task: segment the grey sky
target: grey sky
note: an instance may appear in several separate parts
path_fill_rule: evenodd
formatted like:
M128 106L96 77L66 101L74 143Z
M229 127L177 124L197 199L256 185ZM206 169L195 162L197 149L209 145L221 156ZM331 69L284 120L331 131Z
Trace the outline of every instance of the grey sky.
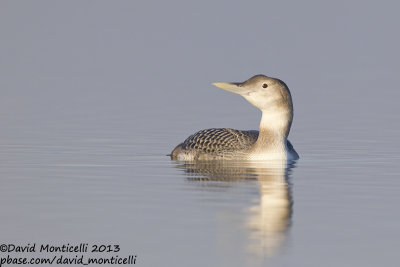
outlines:
M102 110L106 106L149 111L149 115L158 110L164 110L158 116L179 115L180 110L165 112L166 106L180 106L191 99L195 99L212 107L219 105L224 107L223 103L244 103L236 96L231 96L212 87L211 82L219 81L244 80L254 74L261 73L282 78L293 91L296 111L307 113L309 109L323 107L331 111L339 104L345 109L349 105L357 104L368 113L366 104L377 104L386 112L392 112L394 107L384 104L399 96L395 86L399 65L398 6L395 1L334 1L330 2L310 1L249 1L243 2L221 1L37 1L1 1L0 16L1 98L0 108L3 115L18 112L49 113L41 110L47 107L51 110L77 108L97 103L93 108ZM249 108L246 104L236 105L240 112L246 112ZM310 105L310 96L319 103ZM197 112L189 106L187 112ZM385 91L384 96L376 91ZM320 103L329 98L329 103Z

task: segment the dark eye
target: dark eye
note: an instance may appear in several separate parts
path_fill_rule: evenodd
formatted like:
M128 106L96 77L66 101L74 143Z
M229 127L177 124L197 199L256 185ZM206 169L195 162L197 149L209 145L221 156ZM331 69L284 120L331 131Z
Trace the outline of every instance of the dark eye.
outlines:
M267 88L268 86L269 85L265 83L261 86L264 88Z

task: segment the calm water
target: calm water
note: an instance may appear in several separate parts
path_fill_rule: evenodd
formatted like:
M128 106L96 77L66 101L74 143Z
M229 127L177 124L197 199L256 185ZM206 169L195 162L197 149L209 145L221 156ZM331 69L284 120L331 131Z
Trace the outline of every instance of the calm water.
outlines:
M397 266L400 243L399 214L400 193L399 136L400 92L398 82L400 54L398 3L366 2L315 3L311 1L293 2L234 3L230 1L167 1L92 2L70 1L2 1L0 5L0 126L0 244L117 244L122 249L117 253L84 254L88 257L101 257L137 255L137 266ZM189 135L201 129L219 127L242 129L257 129L261 114L243 99L212 86L212 82L229 82L242 81L258 73L280 78L291 88L295 110L294 122L289 138L300 155L300 161L286 167L278 164L244 163L187 164L170 160L166 155ZM13 253L13 255L46 257L53 253Z
M129 127L132 123L126 114L118 118L101 118L91 115L89 119L76 117L69 121L65 117L62 123L51 118L36 120L32 116L25 124L15 123L9 134L3 133L0 156L1 168L1 187L0 197L2 241L24 245L28 243L73 244L82 242L119 244L122 249L121 256L135 253L141 266L273 266L395 266L399 236L398 226L399 180L397 146L393 146L397 135L389 131L372 133L386 135L386 140L369 139L360 133L362 128L346 134L293 132L295 146L302 157L298 162L286 168L278 164L246 163L187 164L180 162L173 162L166 156L177 142L185 137L185 125L165 132ZM179 120L190 119L182 115ZM346 138L353 135L361 138Z

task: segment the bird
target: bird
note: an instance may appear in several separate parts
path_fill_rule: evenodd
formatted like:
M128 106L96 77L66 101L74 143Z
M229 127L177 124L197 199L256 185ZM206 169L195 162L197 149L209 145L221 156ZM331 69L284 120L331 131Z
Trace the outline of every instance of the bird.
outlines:
M282 80L260 74L254 76L243 82L221 82L213 83L213 85L229 92L241 95L243 97L254 106L261 110L262 114L259 130L238 130L227 128L212 128L199 131L190 136L183 142L177 145L170 154L171 160L186 161L212 160L296 160L300 157L288 139L289 134L293 119L293 106L291 94L288 87Z

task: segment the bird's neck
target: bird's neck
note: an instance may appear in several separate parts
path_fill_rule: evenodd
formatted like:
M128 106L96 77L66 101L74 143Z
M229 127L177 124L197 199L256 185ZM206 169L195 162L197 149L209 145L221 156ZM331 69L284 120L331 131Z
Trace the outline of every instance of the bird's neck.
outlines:
M286 142L290 129L292 121L293 115L292 110L287 110L283 111L273 111L275 112L263 111L262 116L260 124L259 133L258 139L252 148L253 153L257 153L261 154L266 153L286 153Z

